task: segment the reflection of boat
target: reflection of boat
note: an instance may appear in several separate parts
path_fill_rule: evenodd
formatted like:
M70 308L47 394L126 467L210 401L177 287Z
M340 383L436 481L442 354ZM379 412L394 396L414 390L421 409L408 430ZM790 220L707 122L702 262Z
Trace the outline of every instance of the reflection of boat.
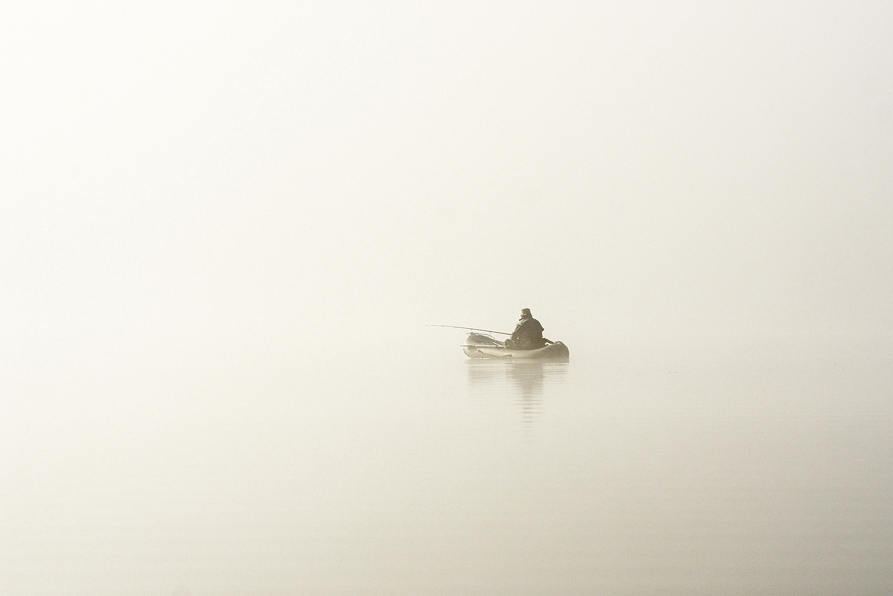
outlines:
M468 334L466 343L462 346L466 355L474 359L501 359L524 360L534 360L560 362L569 362L569 349L561 342L552 342L539 349L518 349L506 348L503 343L486 334L472 332Z
M516 403L520 410L525 428L531 431L531 426L537 416L542 413L546 396L560 395L568 373L569 363L544 360L503 358L473 358L465 361L470 389L479 397L490 399L495 397L508 396Z

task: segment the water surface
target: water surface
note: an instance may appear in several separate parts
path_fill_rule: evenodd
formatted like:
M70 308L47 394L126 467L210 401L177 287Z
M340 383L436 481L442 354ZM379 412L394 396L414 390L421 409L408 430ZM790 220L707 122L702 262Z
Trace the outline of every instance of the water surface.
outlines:
M882 345L773 346L754 342L668 348L571 346L571 363L468 362L452 344L412 355L327 358L234 352L203 358L92 354L24 357L5 378L0 464L3 474L0 584L17 594L593 594L806 594L881 593L893 583L893 477L893 412L889 350Z

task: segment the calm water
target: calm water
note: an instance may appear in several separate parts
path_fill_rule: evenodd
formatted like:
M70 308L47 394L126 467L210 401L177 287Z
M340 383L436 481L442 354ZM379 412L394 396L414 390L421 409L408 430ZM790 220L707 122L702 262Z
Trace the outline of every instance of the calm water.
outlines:
M868 341L816 346L743 344L572 348L570 364L469 363L451 340L420 353L334 357L252 349L209 355L35 353L21 357L4 375L0 499L0 592L8 594L706 594L881 594L893 589L893 379L889 347Z

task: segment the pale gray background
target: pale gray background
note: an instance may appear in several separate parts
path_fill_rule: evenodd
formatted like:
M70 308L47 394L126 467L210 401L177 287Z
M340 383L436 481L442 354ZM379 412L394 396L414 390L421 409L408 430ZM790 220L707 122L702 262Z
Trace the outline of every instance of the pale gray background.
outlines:
M424 327L435 322L511 330L520 307L531 307L551 337L570 344L575 375L621 353L628 378L643 374L637 359L685 351L735 396L748 382L710 368L718 349L746 345L751 354L779 350L809 370L832 370L833 359L807 365L814 352L838 348L863 363L848 373L872 396L886 395L893 316L893 6L888 2L223 2L6 2L0 12L0 351L2 366L0 588L4 593L225 593L301 592L281 568L251 567L269 559L227 544L269 544L280 524L268 505L288 503L295 486L268 487L294 459L334 475L308 490L320 510L308 515L351 569L350 536L326 534L327 516L376 515L373 505L330 505L330 495L368 494L353 485L361 468L332 465L290 442L296 434L320 450L361 416L347 395L415 403L393 385L422 387L442 373L444 402L465 376L437 372L444 361L455 367L462 335ZM376 462L415 452L418 438L390 418L353 444ZM462 576L445 559L435 571L421 564L389 572L372 593L421 593L449 586L406 579ZM376 565L356 564L354 585L327 566L314 571L315 592L355 592ZM598 371L557 384L583 403L600 387ZM516 576L503 569L464 588L483 594ZM798 387L784 358L764 386ZM257 507L259 526L227 526L245 508ZM220 515L201 522L207 494L221 495ZM471 454L437 478L469 478ZM204 528L172 537L158 527L179 528L177 518ZM527 440L477 420L481 432ZM196 558L179 566L170 543ZM880 454L887 427L874 427ZM238 464L234 442L253 464ZM187 463L162 474L180 453ZM393 533L366 529L373 542ZM613 586L640 594L641 583Z

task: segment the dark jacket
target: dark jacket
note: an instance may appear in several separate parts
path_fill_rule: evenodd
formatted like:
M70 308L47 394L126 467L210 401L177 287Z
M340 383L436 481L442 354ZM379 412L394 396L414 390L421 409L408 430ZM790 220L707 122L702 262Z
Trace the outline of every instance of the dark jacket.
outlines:
M532 317L528 317L520 320L512 334L511 339L516 347L520 349L538 349L545 345L542 334L544 329L540 323Z

